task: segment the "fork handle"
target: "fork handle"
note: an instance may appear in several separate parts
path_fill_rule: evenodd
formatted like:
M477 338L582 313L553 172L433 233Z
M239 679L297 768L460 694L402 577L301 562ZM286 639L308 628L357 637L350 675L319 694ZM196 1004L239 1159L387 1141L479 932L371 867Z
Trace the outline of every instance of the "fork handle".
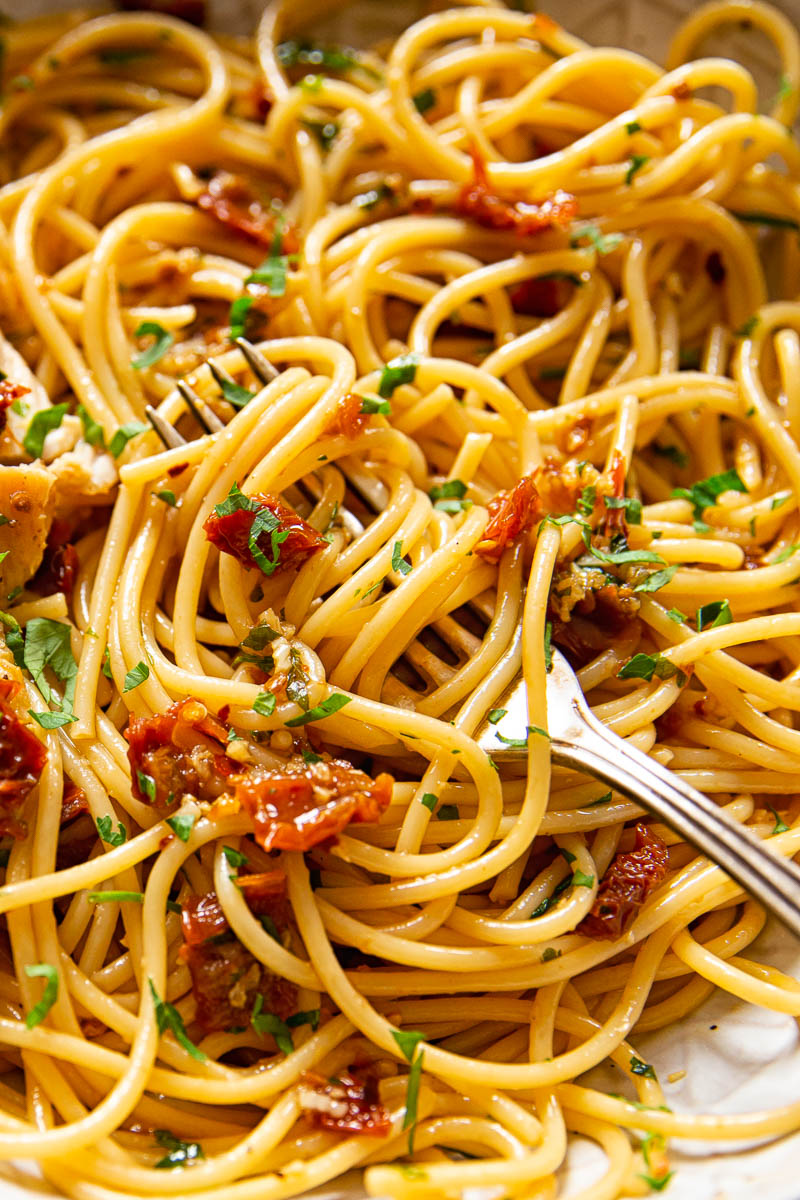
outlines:
M606 728L584 706L574 705L574 714L581 719L574 722L569 742L553 738L552 751L555 762L592 774L639 803L717 864L796 935L800 938L800 867L792 860L779 857L757 840L708 798Z

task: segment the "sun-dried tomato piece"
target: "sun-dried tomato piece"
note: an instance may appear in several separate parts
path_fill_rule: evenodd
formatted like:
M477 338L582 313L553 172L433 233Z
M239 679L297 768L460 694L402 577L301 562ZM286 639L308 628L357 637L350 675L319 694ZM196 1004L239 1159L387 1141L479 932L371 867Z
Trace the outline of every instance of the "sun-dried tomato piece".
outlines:
M310 764L289 764L283 772L255 770L235 780L235 798L253 818L255 839L265 850L276 849L305 851L318 844L332 840L351 822L375 822L390 803L393 781L389 774L379 774L375 780L341 759Z
M300 1106L310 1124L314 1127L341 1133L386 1137L391 1131L390 1118L380 1102L378 1092L378 1080L374 1071L368 1068L362 1071L350 1070L332 1079L327 1079L315 1073L307 1072L301 1078L298 1096Z
M544 318L555 316L565 305L569 298L571 285L566 278L550 276L525 280L510 293L510 302L515 313Z
M323 536L278 497L268 493L261 493L244 499L248 505L229 510L221 516L217 510L225 506L220 505L209 515L203 526L208 540L220 550L233 556L247 568L261 567L265 574L272 575L298 567L309 557L327 544ZM254 522L264 523L264 515L268 512L274 520L265 523L273 526L261 529L254 540L258 555L254 555L251 538ZM258 563L257 556L264 560Z
M221 750L228 734L225 728L198 700L188 699L175 704L165 713L148 718L131 717L125 735L129 743L128 756L131 768L133 794L142 801L163 808L177 803L190 794L203 801L212 801L225 791L228 779L237 770Z
M6 378L0 381L0 433L5 429L7 421L7 409L18 399L25 395L30 393L31 389L23 385L14 383Z
M57 592L64 592L70 598L79 566L79 558L76 548L68 539L71 533L70 522L58 518L53 521L50 529L42 562L33 578L26 586L41 595L48 595Z
M249 907L256 916L270 916L278 930L284 930L288 926L289 910L286 898L286 875L281 869L248 876L238 875L235 882L244 895ZM230 928L216 893L212 891L204 895L192 895L182 905L182 924L184 940L189 945L200 945L206 940L229 932Z
M618 938L629 928L647 898L664 878L668 867L668 854L666 844L644 824L638 823L635 828L635 845L633 850L617 854L602 879L592 909L577 928L591 939Z
M330 435L343 435L349 438L356 438L370 420L370 414L362 411L363 397L356 393L350 392L339 400L334 411L325 427L324 432Z
M296 1008L296 989L291 983L273 974L244 947L232 933L215 892L193 896L184 901L182 911L183 944L180 955L189 967L197 1010L197 1019L206 1033L249 1024L257 996L261 994L264 1011L273 1013L283 1019ZM269 917L272 926L281 936L288 929L290 916L284 871L277 870L256 875L237 877L237 885L242 888L249 906L257 916Z
M62 826L74 820L79 816L90 811L85 792L71 780L65 778L62 800L61 821Z
M528 475L519 480L511 491L501 491L490 500L488 505L489 519L482 539L475 548L476 553L491 563L497 563L507 545L532 526L542 513L539 495L532 476Z
M473 163L474 180L462 187L456 202L456 212L487 228L501 230L511 230L521 236L534 234L550 228L566 228L577 215L578 206L575 197L561 189L541 201L534 203L503 198L491 190L485 161L474 146L470 150Z
M262 247L271 248L276 234L278 214L261 203L245 180L227 172L218 172L208 181L205 189L195 200L197 206L227 228ZM284 221L281 226L281 253L286 254L296 253L299 247L297 235Z
M197 26L201 26L205 23L206 11L206 5L205 0L120 0L120 7L127 11L147 11L172 16Z
M284 1019L296 1009L296 989L291 983L273 974L248 951L233 935L217 941L205 941L199 944L184 943L180 956L187 963L192 979L192 988L197 1007L196 1019L206 1033L248 1026L258 995L263 997L263 1010Z
M625 456L616 448L613 453L611 463L607 471L602 478L608 480L610 484L610 491L607 486L597 489L604 495L608 495L620 500L624 495L626 471ZM626 527L624 508L606 508L603 517L605 532L610 535L619 531L624 532Z
M11 699L19 690L21 685L14 680L0 679L0 834L8 834L16 838L25 837L25 827L20 818L25 800L38 782L47 759L46 750L34 733L18 719L10 703Z

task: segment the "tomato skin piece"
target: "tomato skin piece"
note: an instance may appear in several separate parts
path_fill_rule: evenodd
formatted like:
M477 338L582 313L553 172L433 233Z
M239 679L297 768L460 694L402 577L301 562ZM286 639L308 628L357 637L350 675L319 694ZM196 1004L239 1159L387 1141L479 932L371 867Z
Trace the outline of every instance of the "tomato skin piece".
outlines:
M227 729L207 711L204 705L192 698L171 705L167 712L148 718L131 717L125 735L129 743L128 756L131 769L133 795L139 800L160 808L177 807L185 796L192 795L201 800L214 800L224 791L228 780L237 770L222 751L227 737ZM152 798L142 788L139 773L153 780L156 796Z
M368 1068L362 1071L352 1068L346 1072L340 1072L333 1081L312 1072L305 1073L300 1080L300 1105L309 1124L313 1127L340 1133L385 1137L391 1132L391 1120L378 1098L378 1083L376 1074Z
M22 686L14 680L0 678L0 834L8 834L19 840L26 835L26 826L20 819L23 806L29 794L37 784L47 759L46 749L33 732L18 719L10 702Z
M350 392L339 399L333 413L326 424L324 432L329 435L342 435L352 439L358 436L369 421L371 414L362 412L363 397L356 393Z
M630 851L617 854L602 879L592 909L578 927L578 931L593 939L612 939L620 937L627 931L650 894L663 880L668 868L668 852L664 841L646 825L639 823L635 826L635 847Z
M235 780L235 798L253 819L255 840L266 850L276 849L305 851L320 843L332 841L351 822L376 822L391 800L393 781L389 774L381 774L374 780L342 759L305 765L301 763L282 772L253 771Z
M489 229L514 231L518 236L532 235L551 228L567 228L577 214L578 206L575 197L561 189L539 202L531 203L506 199L491 190L485 161L475 146L470 149L475 179L462 187L455 206L458 213Z
M259 567L248 544L253 523L259 511L269 511L279 522L278 533L288 533L287 537L277 548L277 560L272 575L299 567L309 557L327 545L324 538L289 506L278 497L268 493L259 493L249 498L258 508L241 508L221 516L213 510L203 525L207 539L221 551L230 554L246 567L253 569ZM272 561L271 535L264 531L257 539L258 548Z
M543 318L553 317L563 308L569 298L570 284L568 280L551 276L526 279L510 292L510 302L515 313Z
M492 564L498 563L505 548L523 533L530 529L542 514L539 494L532 476L528 475L519 480L511 491L501 491L488 502L489 519L482 538L475 548L476 553Z

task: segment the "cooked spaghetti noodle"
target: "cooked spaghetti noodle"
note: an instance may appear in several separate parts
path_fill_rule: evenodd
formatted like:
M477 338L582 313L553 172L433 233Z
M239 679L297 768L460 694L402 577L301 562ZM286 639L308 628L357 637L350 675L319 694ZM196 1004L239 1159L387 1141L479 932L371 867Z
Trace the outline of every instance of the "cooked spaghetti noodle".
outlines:
M363 52L314 41L288 0L268 7L253 40L211 35L164 14L70 15L6 29L0 199L1 537L5 640L0 729L5 928L0 975L0 1158L35 1158L52 1184L80 1200L156 1195L278 1200L360 1168L369 1195L457 1195L478 1183L498 1196L552 1197L571 1138L596 1141L607 1159L592 1200L666 1185L669 1139L775 1138L800 1128L800 1102L750 1115L673 1114L637 1038L681 1020L717 988L780 1013L800 1014L798 982L747 957L765 913L721 872L624 798L549 762L544 684L551 644L570 656L594 711L618 733L708 793L782 856L800 851L800 451L800 151L790 131L800 97L800 41L782 15L752 0L701 7L673 42L665 72L631 52L587 47L550 20L488 4L431 13L390 44ZM743 19L762 29L780 52L782 77L771 113L760 116L752 75L731 60L691 55L717 28ZM528 769L486 757L474 736L521 671L529 689ZM609 1096L578 1078L606 1060L619 1067L625 1096ZM166 449L144 419L148 403L181 435ZM199 427L177 381L200 398L211 433ZM239 335L257 344L275 373L239 349Z

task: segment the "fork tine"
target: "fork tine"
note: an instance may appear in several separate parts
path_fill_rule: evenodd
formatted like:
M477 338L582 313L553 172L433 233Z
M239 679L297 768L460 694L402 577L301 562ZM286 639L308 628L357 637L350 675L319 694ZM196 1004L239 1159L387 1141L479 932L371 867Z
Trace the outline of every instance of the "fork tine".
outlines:
M184 380L178 380L176 386L181 395L191 412L206 434L212 434L225 428L224 423L203 402Z
M147 405L145 409L145 414L152 427L166 448L176 448L186 444L186 439L171 425L151 406Z
M237 337L235 341L248 363L253 372L264 385L271 382L281 373L255 347L245 337Z
M208 359L207 364L212 375L218 385L222 388L224 384L234 384L236 382L230 374L222 368L212 359Z

